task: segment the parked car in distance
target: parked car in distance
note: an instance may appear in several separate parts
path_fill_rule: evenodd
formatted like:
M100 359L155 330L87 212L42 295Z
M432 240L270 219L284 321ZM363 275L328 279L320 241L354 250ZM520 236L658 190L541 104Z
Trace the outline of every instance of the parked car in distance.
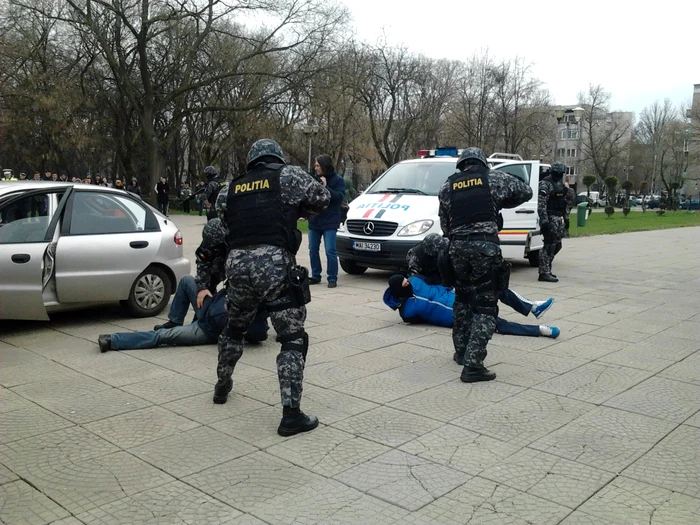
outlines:
M0 319L49 320L48 313L118 301L137 317L154 316L165 308L181 277L190 273L190 263L183 255L182 236L177 226L138 197L123 190L91 185L51 182L13 182L0 184Z
M679 209L689 210L700 209L700 200L696 200L690 199L692 200L685 200L680 202L679 205Z

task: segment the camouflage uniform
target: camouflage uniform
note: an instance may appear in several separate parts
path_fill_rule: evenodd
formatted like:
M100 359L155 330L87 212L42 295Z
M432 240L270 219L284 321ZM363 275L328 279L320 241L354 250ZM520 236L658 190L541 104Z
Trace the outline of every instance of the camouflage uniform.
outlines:
M461 378L464 382L494 379L496 375L486 370L483 363L487 353L486 346L495 331L499 290L493 285L492 276L496 269L500 268L503 261L498 240L497 210L518 206L532 197L532 189L517 177L505 173L489 170L484 153L479 148L468 148L460 156L456 167L467 171L457 173L448 179L439 192L441 229L450 240L449 253L456 279L455 290L456 294L453 310L453 341L455 348L455 360L465 364ZM472 193L459 209L452 209L452 198L463 187L468 187ZM475 178L475 187L463 178ZM472 309L471 302L475 295L476 308Z
M277 245L261 244L252 244L244 247L232 248L229 253L226 268L228 280L228 301L229 323L219 339L219 355L217 392L226 388L230 390L232 373L243 351L243 334L251 323L259 304L265 304L282 349L277 359L282 407L299 408L301 399L303 374L308 337L304 331L306 309L304 305L290 303L291 288L289 272L296 261L293 252ZM287 206L306 217L323 211L330 203L330 193L303 170L295 166L284 165L279 171L280 197L282 202L276 203L277 208ZM283 151L274 141L263 139L254 144L248 156L250 170L257 159L270 157L269 151L277 149L276 157L283 162ZM230 192L239 179L234 179L220 190L216 204L216 211L224 227L228 230L227 211ZM227 232L228 239L239 239L255 232ZM270 210L268 214L272 215L275 210ZM236 244L229 241L229 246Z
M438 267L438 257L440 250L448 247L449 241L444 237L438 234L429 234L418 244L409 250L407 254L407 260L409 276L415 275L419 275L423 276L426 283L433 285L442 283Z
M215 208L216 201L218 200L218 193L221 188L221 184L219 180L219 175L216 169L212 166L207 166L204 171L207 180L207 184L203 193L203 198L210 203L210 207L207 213L207 221L214 219L217 215Z
M213 294L217 286L226 279L226 263L228 252L226 245L227 228L219 218L207 222L202 231L202 243L196 252L197 273L195 277L198 291L209 289Z
M561 163L553 163L550 169L550 175L544 178L539 182L538 195L538 211L540 226L544 240L544 245L540 253L539 264L539 281L555 282L559 280L552 274L552 263L555 256L562 248L562 239L565 233L566 199L566 189L563 183L563 175L567 167Z

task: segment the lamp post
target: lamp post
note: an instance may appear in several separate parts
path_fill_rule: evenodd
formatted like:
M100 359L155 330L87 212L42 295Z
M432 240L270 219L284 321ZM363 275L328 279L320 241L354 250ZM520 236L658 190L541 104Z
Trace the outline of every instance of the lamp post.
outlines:
M312 119L308 119L306 123L302 127L302 132L307 136L308 140L308 171L310 174L312 167L312 137L319 133L321 127Z
M555 114L558 124L566 124L566 135L564 139L564 164L567 165L567 170L569 170L568 162L568 150L569 130L573 116L573 121L576 125L577 131L580 135L579 123L586 109L579 107L572 109L561 109L555 110Z

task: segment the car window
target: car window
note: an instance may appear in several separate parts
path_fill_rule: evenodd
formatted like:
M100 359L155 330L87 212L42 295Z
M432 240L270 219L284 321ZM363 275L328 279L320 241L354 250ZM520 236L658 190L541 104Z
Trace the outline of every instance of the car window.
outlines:
M113 194L94 192L82 192L78 191L75 195L72 210L70 228L70 235L110 234L143 231L146 219L146 210L139 204L125 197Z
M48 192L42 194L27 196L17 200L7 199L11 201L0 205L0 244L9 244L35 242L42 242L47 232L58 201L57 197L63 196L63 192Z
M519 178L525 182L529 184L530 180L530 176L531 164L512 164L510 165L502 165L495 168L496 170L513 175Z
M451 174L456 172L455 162L420 162L398 163L385 172L370 189L368 193L382 193L387 191L391 188L403 188L418 191L428 195L438 195L440 188Z

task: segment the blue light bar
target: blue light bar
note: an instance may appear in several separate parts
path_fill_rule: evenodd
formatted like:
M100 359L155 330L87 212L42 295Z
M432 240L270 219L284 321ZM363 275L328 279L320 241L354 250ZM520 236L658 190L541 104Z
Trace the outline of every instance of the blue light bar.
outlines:
M454 147L445 147L443 148L436 148L435 151L435 156L458 156L458 149Z

